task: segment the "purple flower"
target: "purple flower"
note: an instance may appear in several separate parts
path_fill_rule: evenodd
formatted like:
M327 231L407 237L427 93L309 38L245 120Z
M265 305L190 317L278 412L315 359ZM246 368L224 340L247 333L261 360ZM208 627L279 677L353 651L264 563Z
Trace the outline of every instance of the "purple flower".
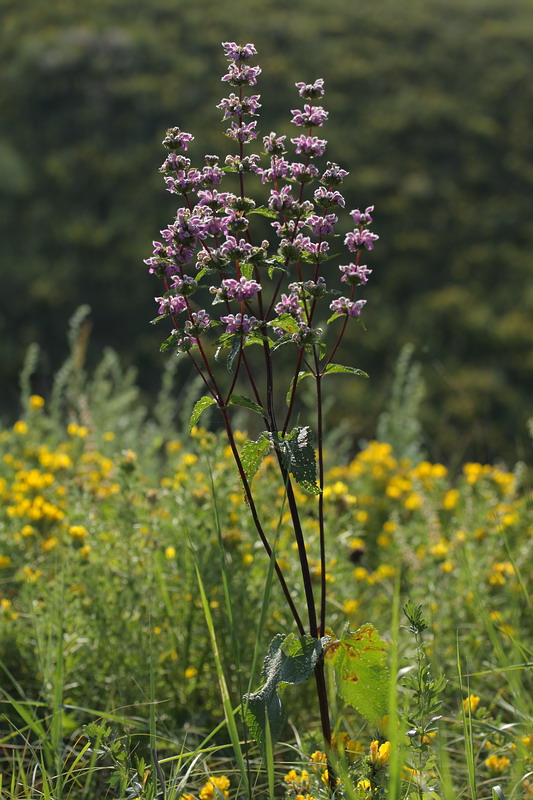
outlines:
M260 156L256 154L252 154L241 157L237 155L230 155L226 156L225 161L226 166L233 168L236 172L252 172L261 174L262 171L257 162L260 160Z
M280 237L290 238L294 235L295 231L300 230L305 224L303 220L295 220L291 219L286 221L282 223L275 221L271 223L272 227L275 229L277 235Z
M293 293L288 294L282 293L280 302L276 304L274 309L277 315L285 313L300 317L302 312L299 302L298 296Z
M328 186L341 184L345 177L349 174L346 170L342 169L335 163L331 162L327 162L327 168L324 172L321 178L322 183Z
M169 176L165 176L164 179L167 190L171 193L180 193L184 194L193 191L197 187L201 180L201 174L197 169L192 169L187 172L184 170L178 170L175 177Z
M218 299L234 299L240 301L246 301L254 298L261 289L261 285L254 280L248 280L242 275L239 280L231 279L224 279L221 284L221 288L212 287L211 292L214 288Z
M222 45L225 57L234 61L242 61L251 59L251 58L258 53L253 43L249 43L244 45L238 45L234 42L223 42Z
M253 67L241 63L233 62L228 65L228 73L221 78L222 82L228 82L234 86L240 86L247 85L252 86L256 85L258 76L261 72L261 68L257 66Z
M309 104L305 104L303 110L296 109L290 110L293 115L292 123L298 126L308 126L306 127L322 126L328 117L328 112L324 110L322 106L313 106Z
M310 250L312 246L310 238L299 233L291 239L282 239L279 248L279 253L288 261L295 261L299 260L302 254Z
M303 153L311 157L322 156L326 148L327 141L313 136L307 136L303 134L298 137L290 139L295 146L295 151L297 155Z
M214 165L207 165L202 168L201 181L202 185L207 186L211 186L218 185L221 181L223 177L224 173L218 166Z
M372 223L373 219L371 213L374 209L373 205L366 208L364 212L362 212L358 209L350 211L350 215L351 215L356 225L366 225Z
M329 245L326 241L319 242L315 243L311 242L308 246L308 250L309 254L313 256L318 260L325 258L327 256L329 249Z
M238 243L234 236L228 236L226 240L220 248L220 253L223 255L240 259L245 259L247 255L252 249L252 245L242 238Z
M271 210L280 211L290 211L294 209L297 203L291 193L291 187L285 185L280 191L274 190L271 191L268 205Z
M243 334L247 334L260 323L254 316L242 315L239 312L237 315L229 314L220 318L220 321L227 325L225 333L235 334L242 331Z
M181 131L178 127L168 128L162 144L170 150L173 151L182 149L187 151L189 142L195 138L191 134Z
M350 317L356 317L360 315L365 304L366 304L366 300L351 301L345 297L341 297L332 301L330 305L330 309L340 315L345 314Z
M228 138L239 141L243 143L247 143L258 137L255 130L257 123L255 120L247 124L239 124L233 121L230 126L226 131Z
M366 285L369 275L373 272L365 265L358 265L351 263L344 266L339 266L339 270L344 273L341 279L342 282L346 282L352 285L360 285L358 284Z
M371 232L366 228L362 230L355 230L346 234L344 244L347 245L350 252L354 252L355 250L365 248L368 250L374 249L374 242L378 240L379 236Z
M190 168L191 163L190 159L180 154L176 154L175 152L170 152L159 170L161 173L171 173L176 172L179 170L185 170Z
M322 186L315 190L314 195L314 199L316 203L324 208L327 208L337 206L344 208L345 204L344 197L337 190L331 191Z
M198 206L207 206L214 211L216 211L224 207L227 201L228 193L221 193L214 189L210 190L202 190L198 192L198 197L199 199Z
M245 115L255 115L257 110L262 105L259 103L260 95L256 95L240 98L233 93L227 98L223 98L221 102L216 107L224 111L223 121L233 116L238 117Z
M291 167L290 163L281 156L272 156L271 161L271 166L268 170L263 170L261 179L262 183L273 181L282 178L286 178Z
M282 155L286 152L284 144L285 140L287 137L284 135L278 137L275 132L271 132L271 133L263 138L264 151L273 155Z
M290 165L290 170L292 179L300 183L308 183L318 176L318 169L311 163L306 165L298 162L295 162Z
M211 320L205 309L201 309L197 312L192 312L191 319L186 321L184 327L187 334L195 336L198 335L211 326Z
M299 82L295 84L301 97L308 99L315 99L324 95L324 79L319 78L312 84L307 84L303 82Z
M331 213L323 216L313 215L307 218L306 223L307 225L311 226L314 236L323 236L332 235L334 232L334 226L338 219L335 214Z
M158 313L161 315L166 314L175 315L187 309L187 303L183 296L179 295L173 295L168 297L154 297L155 300L159 305Z

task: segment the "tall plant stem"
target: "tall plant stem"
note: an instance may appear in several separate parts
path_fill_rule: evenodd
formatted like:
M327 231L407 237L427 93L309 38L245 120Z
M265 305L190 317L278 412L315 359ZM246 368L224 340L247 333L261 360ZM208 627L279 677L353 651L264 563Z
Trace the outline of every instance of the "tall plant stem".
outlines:
M324 485L323 431L322 386L321 387L322 376L318 368L318 359L315 352L315 358L317 369L316 378L317 410L317 439L318 461L318 476L320 491L318 499L319 531L321 575L321 587L320 620L319 634L323 636L325 632L326 606L326 593L327 589L326 572L325 526L324 523L324 499L323 495Z
M223 418L227 436L236 463L255 526L262 543L269 558L272 558L273 551L261 525L249 483L239 454L237 448L230 421L225 407L220 407ZM274 568L293 617L298 628L300 635L304 635L305 630L278 562L274 560Z

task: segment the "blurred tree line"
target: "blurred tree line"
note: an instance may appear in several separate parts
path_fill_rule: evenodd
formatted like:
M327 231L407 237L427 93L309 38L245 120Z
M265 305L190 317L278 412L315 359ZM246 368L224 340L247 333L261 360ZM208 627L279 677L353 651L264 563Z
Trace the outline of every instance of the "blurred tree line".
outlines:
M430 456L452 460L527 457L533 362L533 137L531 132L533 25L530 0L375 0L371 3L338 0L230 0L216 4L210 0L93 0L89 5L72 0L29 1L0 0L4 31L0 43L0 225L2 229L0 323L1 414L15 410L18 374L27 344L38 340L46 354L35 388L46 394L51 372L64 357L67 320L81 302L93 307L91 345L95 352L110 344L138 368L148 399L166 357L157 353L161 334L149 325L159 287L141 262L176 208L156 171L165 154L159 143L166 128L175 124L196 135L192 157L223 151L217 103L224 93L221 41L255 42L263 71L258 88L262 96L261 135L272 130L289 133L289 109L298 105L294 82L326 78L328 156L352 172L344 187L348 208L376 205L374 230L382 237L372 257L373 276L366 289L365 334L356 328L342 358L371 373L371 381L338 380L334 414L349 415L353 439L373 435L401 345L412 341L427 387L421 417Z

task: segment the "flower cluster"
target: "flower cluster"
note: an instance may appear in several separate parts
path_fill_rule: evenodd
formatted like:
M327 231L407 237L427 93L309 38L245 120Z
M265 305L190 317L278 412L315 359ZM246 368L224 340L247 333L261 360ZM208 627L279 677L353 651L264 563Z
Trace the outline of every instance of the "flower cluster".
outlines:
M291 123L304 130L294 138L273 131L262 137L265 164L258 153L245 153L245 148L258 137L256 118L261 107L260 94L247 91L256 85L262 69L250 63L257 53L254 44L222 43L228 67L221 80L235 89L217 105L227 125L226 136L235 143L238 152L227 156L222 167L218 155L205 155L203 166L195 166L186 154L195 137L177 127L169 128L163 142L169 153L160 169L168 192L183 199L173 221L163 229L150 257L145 260L150 272L162 280L165 289L155 297L159 317L169 318L174 328L163 346L197 357L191 351L199 348L204 370L209 371L200 338L214 331L219 347L233 347L227 333L240 338L242 348L246 338L259 328L264 340L271 330L281 341L310 349L324 336L314 323L319 299L329 294L333 318L360 316L366 301L354 295L367 282L372 270L360 262L361 252L372 250L379 236L370 231L373 207L349 212L355 227L345 235L344 243L354 261L340 267L340 280L351 292L346 296L328 282L336 271L323 269L323 263L333 257L330 245L346 201L339 188L349 173L330 160L322 169L314 162L325 153L327 141L313 133L328 121L328 112L318 103L324 95L324 81L320 78L311 83L297 82L296 87L304 107L292 109ZM245 193L244 179L249 172L270 188L266 206L260 209ZM253 213L271 217L275 241L255 244L252 237ZM204 307L206 291L225 309L218 317ZM294 161L287 154L287 141L294 146ZM286 273L293 278L284 285ZM319 184L305 192L312 183Z

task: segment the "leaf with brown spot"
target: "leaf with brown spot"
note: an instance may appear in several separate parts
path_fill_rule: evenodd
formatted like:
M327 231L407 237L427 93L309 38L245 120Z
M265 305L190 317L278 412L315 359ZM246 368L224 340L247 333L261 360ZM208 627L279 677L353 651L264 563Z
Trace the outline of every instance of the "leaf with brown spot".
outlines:
M388 713L388 704L390 673L388 668L387 645L380 637L376 629L369 623L353 632L346 628L341 638L327 649L326 656L330 660L334 667L337 690L344 702L352 706L372 724Z

